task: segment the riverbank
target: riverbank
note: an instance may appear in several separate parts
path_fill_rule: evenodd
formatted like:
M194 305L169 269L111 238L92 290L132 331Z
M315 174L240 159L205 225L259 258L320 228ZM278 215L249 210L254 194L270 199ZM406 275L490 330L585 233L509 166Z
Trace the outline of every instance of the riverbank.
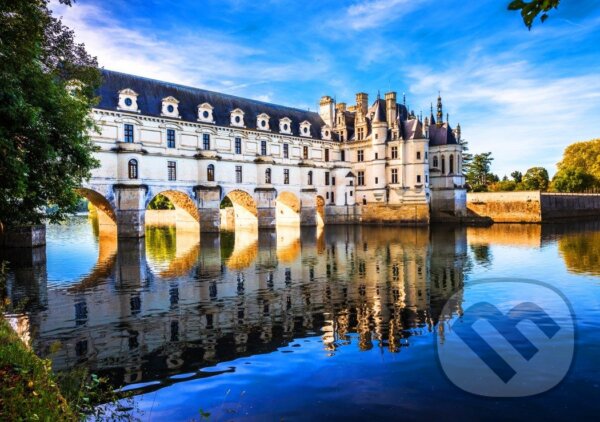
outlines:
M21 340L4 318L0 316L0 420L7 420L74 421L78 420L59 390L55 377L51 370L49 361L40 359Z

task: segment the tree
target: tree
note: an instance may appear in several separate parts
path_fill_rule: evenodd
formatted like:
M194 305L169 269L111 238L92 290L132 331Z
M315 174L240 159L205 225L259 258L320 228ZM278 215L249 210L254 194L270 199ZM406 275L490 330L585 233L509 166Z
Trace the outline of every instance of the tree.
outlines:
M148 209L155 210L173 210L176 208L175 207L171 201L165 196L161 194L157 194L150 202L148 205Z
M495 176L490 173L491 163L493 159L490 152L473 155L471 162L464 166L466 173L466 180L471 190L476 191L487 191L488 179Z
M582 192L595 187L597 183L595 178L581 169L577 168L567 168L557 172L552 180L552 189L558 192Z
M548 189L549 181L549 177L548 173L546 169L542 167L533 167L528 169L523 178L523 186L525 190L538 190L545 191Z
M570 145L564 150L563 159L557 164L558 170L575 169L579 169L593 176L596 180L600 181L600 139L593 139L593 140L582 142L577 142Z
M0 0L0 156L0 223L7 226L39 223L47 216L51 222L60 220L77 209L79 198L74 189L90 176L90 171L98 164L92 155L94 148L88 133L95 127L88 111L95 102L95 91L101 81L96 59L88 55L83 45L75 43L73 32L64 26L48 9L48 0ZM63 4L71 5L71 0L61 0ZM45 209L53 204L47 215Z
M513 179L515 183L520 183L522 182L523 174L519 171L514 171L510 174Z
M528 1L522 0L514 0L509 3L508 8L509 10L520 11L524 23L528 28L530 30L536 17L541 14L540 19L542 23L548 18L548 12L552 9L556 9L561 1L559 0L532 0Z

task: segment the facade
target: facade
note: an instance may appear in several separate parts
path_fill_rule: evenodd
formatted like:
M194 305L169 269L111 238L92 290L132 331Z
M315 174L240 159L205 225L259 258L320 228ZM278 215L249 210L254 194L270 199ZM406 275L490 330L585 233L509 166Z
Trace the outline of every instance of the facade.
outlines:
M461 215L465 212L464 178L462 174L460 127L453 131L442 117L442 100L438 98L437 118L432 115L423 122L396 100L396 93L391 92L369 104L368 94L359 93L353 106L337 103L328 95L321 98L319 112L306 111L104 70L103 83L99 91L100 103L91 111L100 131L92 134L101 165L81 192L97 206L101 225L116 228L121 236L143 236L146 207L155 195L162 193L174 203L178 212L177 223L198 224L201 231L218 231L221 224L219 206L226 196L234 205L236 223L252 223L259 227L272 227L277 224L392 223L427 224L433 209Z

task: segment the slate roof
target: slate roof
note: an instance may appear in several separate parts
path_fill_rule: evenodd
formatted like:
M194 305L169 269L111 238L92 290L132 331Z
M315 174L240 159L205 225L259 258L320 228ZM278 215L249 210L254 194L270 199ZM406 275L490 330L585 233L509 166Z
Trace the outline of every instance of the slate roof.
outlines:
M269 124L271 133L279 133L279 119L287 117L292 120L292 135L299 136L300 132L299 124L305 120L311 123L310 131L312 138L321 139L321 127L325 125L318 113L264 102L206 90L171 83L103 69L102 73L103 81L98 91L100 102L95 108L116 111L118 102L118 91L128 88L134 90L138 95L137 102L140 114L161 117L162 99L169 96L176 98L179 102L179 113L183 121L197 122L197 106L205 102L214 107L213 116L217 126L230 127L230 112L238 107L244 111L244 123L247 129L256 129L257 116L264 112L270 116Z
M437 146L451 144L456 144L458 143L454 134L451 128L448 123L444 123L444 124L438 127L435 123L429 126L429 146Z

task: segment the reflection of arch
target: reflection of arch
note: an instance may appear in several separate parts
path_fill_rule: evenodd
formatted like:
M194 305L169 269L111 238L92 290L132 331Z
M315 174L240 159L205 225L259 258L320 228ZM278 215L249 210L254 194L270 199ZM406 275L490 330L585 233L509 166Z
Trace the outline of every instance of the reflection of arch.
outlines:
M156 192L154 196L148 200L147 206L155 196L160 194L168 198L175 208L175 210L146 210L146 219L149 225L176 224L179 229L188 228L199 232L199 216L198 209L195 202L187 193L174 190L164 190L166 191Z
M234 245L230 256L225 260L227 268L234 270L241 270L246 268L251 265L256 258L258 253L258 237L256 231L251 229L245 229L239 230L239 229L235 231L234 238Z
M277 241L277 258L282 263L291 263L296 260L301 251L300 232L300 227L291 227L279 226L276 231Z
M77 292L94 287L111 276L116 262L117 252L117 238L113 236L101 237L98 240L98 259L91 272L80 280L74 285L69 288L69 292Z
M290 192L282 192L277 196L276 203L276 225L290 225L295 226L300 224L300 201L297 196Z
M236 229L241 228L253 230L258 228L257 210L257 206L253 197L247 192L240 190L231 190L226 196L231 202L233 206L233 216L228 216L233 218L233 227L231 227L231 221L227 222L228 215L227 214L227 207L222 212L222 227L225 229Z
M80 188L75 191L80 195L88 200L95 208L97 213L100 235L115 235L117 231L116 215L113 207L107 198L95 190L84 188Z
M317 196L316 199L316 205L317 227L322 227L325 223L325 199L321 196Z
M183 230L178 230L172 227L155 227L149 228L146 232L145 242L148 266L152 271L160 277L178 277L187 275L198 261L199 251L199 236L194 232Z

